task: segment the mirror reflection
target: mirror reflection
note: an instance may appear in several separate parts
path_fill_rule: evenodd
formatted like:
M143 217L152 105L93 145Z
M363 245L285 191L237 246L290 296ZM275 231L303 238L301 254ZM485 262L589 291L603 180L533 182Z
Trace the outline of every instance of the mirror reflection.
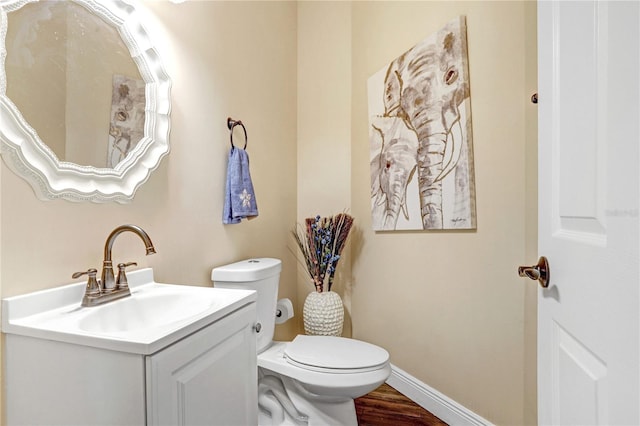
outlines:
M6 93L28 123L34 128L42 142L48 146L61 161L99 168L114 168L136 145L144 135L145 111L145 84L131 55L116 29L77 3L66 1L45 0L28 4L9 14L6 41Z

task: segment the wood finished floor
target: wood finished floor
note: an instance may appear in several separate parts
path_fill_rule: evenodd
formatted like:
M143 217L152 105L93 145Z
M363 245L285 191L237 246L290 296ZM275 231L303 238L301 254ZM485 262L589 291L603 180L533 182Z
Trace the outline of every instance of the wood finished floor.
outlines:
M447 424L403 395L387 384L384 384L372 392L362 397L355 400L356 412L359 426L447 426Z

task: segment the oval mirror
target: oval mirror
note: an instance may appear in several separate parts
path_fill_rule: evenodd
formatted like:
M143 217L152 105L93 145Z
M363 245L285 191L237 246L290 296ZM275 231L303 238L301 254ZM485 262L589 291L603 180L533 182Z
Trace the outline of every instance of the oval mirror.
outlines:
M0 152L7 166L30 183L40 198L101 202L111 201L126 202L132 199L138 187L145 182L169 149L170 80L148 35L141 24L139 14L133 6L121 0L79 0L67 1L45 0L15 0L0 2Z

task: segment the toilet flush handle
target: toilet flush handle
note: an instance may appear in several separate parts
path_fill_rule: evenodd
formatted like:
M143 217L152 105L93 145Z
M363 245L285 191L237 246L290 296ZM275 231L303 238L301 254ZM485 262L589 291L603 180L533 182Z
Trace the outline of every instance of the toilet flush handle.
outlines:
M260 333L261 329L262 328L261 323L257 322L254 327L253 327L256 332L256 333Z

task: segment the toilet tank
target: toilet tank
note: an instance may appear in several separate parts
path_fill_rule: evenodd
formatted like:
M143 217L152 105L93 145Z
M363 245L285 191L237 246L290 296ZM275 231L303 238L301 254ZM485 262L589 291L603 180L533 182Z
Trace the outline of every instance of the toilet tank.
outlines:
M257 322L261 324L260 331L256 333L257 340L257 349L259 354L271 344L274 334L276 309L281 263L280 259L266 258L255 258L217 267L212 270L212 279L214 287L221 288L230 288L255 290L257 294Z

